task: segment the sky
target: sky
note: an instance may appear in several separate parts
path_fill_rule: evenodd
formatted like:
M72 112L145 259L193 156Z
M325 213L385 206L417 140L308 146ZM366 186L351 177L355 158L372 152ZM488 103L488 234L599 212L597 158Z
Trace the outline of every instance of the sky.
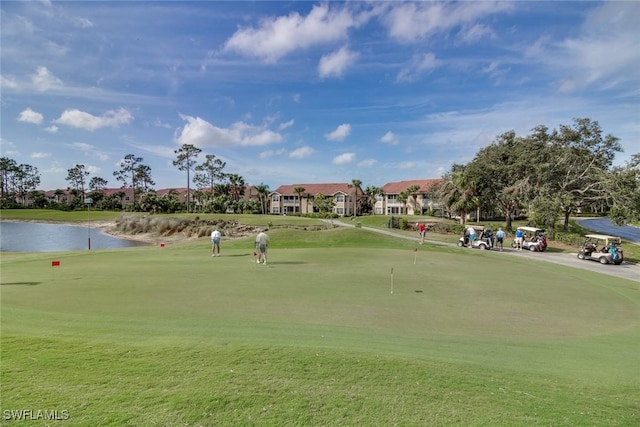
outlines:
M178 148L187 143L200 147L199 164L208 153L226 162L225 172L241 175L248 185L266 184L272 191L285 184L350 182L355 179L378 188L389 182L441 177L454 163L469 163L480 149L495 142L498 136L511 130L524 137L540 124L554 130L578 117L598 121L604 133L618 137L625 152L616 155L615 164L623 166L640 147L640 2L474 1L448 2L360 1L337 2L285 1L1 1L1 114L0 145L2 156L39 168L42 191L68 187L67 171L81 163L91 175L107 179L109 188L121 187L113 175L126 155L133 154L150 167L156 189L186 187L187 176L172 164Z

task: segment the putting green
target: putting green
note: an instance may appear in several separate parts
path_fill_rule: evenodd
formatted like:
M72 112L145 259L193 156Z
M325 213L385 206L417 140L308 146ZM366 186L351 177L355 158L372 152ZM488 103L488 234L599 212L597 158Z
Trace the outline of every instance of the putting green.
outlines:
M449 352L466 354L471 343L545 346L554 341L590 337L616 336L638 331L640 320L637 300L629 297L637 286L629 282L610 278L605 282L601 275L477 251L470 253L453 248L425 247L413 248L411 241L398 249L372 249L343 247L271 249L268 265L255 265L253 253L249 242L223 246L222 257L211 258L206 241L158 247L48 255L34 254L3 259L2 279L3 334L29 334L126 342L163 341L260 342L279 345L342 346L363 350L377 344L381 350L436 356ZM432 342L448 343L454 347L433 352ZM53 258L61 262L59 267L50 267Z
M222 257L211 257L209 239L149 247L50 254L1 254L1 293L3 409L51 408L69 412L73 425L252 425L376 425L637 425L640 341L640 287L639 283L499 253L428 245L354 229L320 231L272 230L268 265L255 264L252 239L223 240Z

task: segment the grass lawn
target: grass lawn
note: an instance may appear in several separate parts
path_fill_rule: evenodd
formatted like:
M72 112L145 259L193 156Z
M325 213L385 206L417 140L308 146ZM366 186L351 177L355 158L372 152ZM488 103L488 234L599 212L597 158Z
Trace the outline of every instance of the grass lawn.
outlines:
M414 242L353 228L316 231L272 229L268 266L254 263L252 239L222 240L222 257L211 258L208 238L152 247L57 253L1 254L1 370L3 422L9 425L46 425L42 420L14 421L19 416L57 415L68 420L48 421L48 425L99 426L326 425L528 425L577 425L638 426L640 420L640 284L590 272L487 252L432 245L416 246ZM60 267L51 267L51 260L60 260Z

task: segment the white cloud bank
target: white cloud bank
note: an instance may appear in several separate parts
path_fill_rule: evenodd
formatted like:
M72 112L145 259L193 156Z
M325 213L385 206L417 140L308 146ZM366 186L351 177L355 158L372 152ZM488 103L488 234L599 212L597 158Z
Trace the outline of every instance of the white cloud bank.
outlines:
M260 127L247 124L243 122L236 122L229 128L221 128L213 125L202 118L183 115L179 116L187 122L184 127L176 132L175 141L178 145L189 144L199 147L245 146L262 146L282 142L282 136L278 133L271 130Z

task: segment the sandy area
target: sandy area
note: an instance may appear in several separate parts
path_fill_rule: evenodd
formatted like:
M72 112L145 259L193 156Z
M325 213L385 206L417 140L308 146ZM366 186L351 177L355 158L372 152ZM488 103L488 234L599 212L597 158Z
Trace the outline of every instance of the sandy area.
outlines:
M164 242L168 242L180 240L185 240L186 237L181 233L176 233L175 235L167 236L160 236L155 233L146 233L130 234L121 232L116 229L116 221L98 221L90 223L92 227L98 228L105 233L116 237L131 240L154 244ZM194 236L188 239L196 239Z

